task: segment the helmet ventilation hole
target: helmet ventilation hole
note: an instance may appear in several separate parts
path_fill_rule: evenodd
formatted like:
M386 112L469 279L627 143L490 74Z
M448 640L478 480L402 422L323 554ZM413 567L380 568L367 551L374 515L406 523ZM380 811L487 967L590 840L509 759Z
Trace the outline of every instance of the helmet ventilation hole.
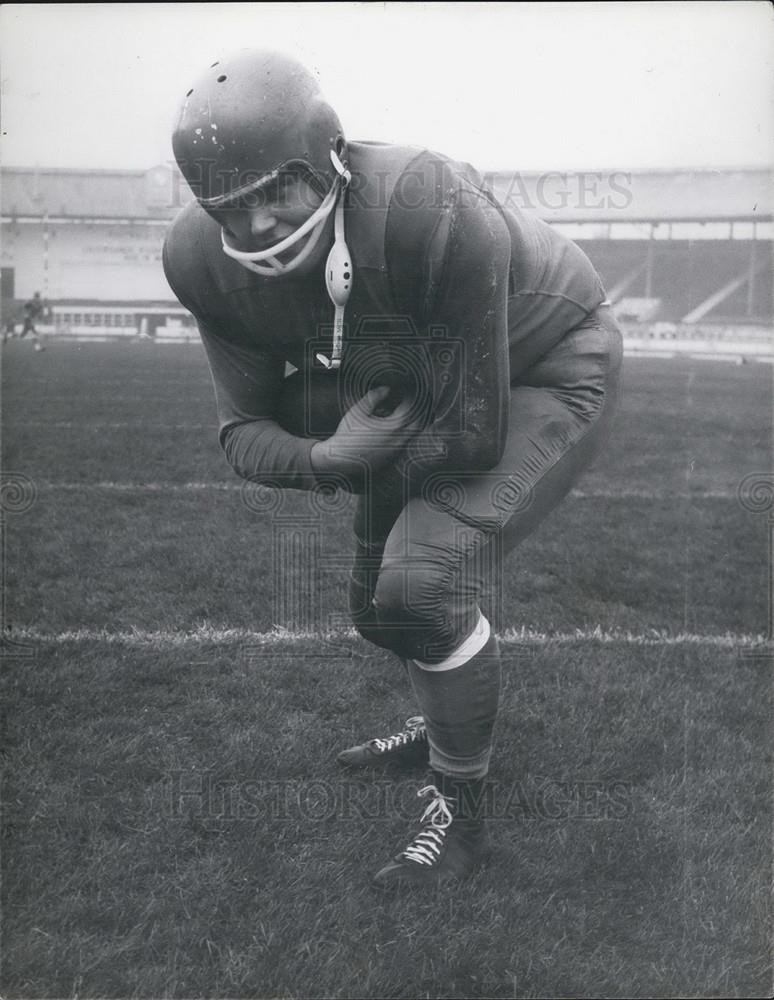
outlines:
M221 75L217 77L217 82L221 83L222 82L226 81L227 77L224 73Z
M219 61L215 61L211 66L210 68L213 68L219 65Z
M186 97L190 97L191 96L193 92L193 88L186 93Z

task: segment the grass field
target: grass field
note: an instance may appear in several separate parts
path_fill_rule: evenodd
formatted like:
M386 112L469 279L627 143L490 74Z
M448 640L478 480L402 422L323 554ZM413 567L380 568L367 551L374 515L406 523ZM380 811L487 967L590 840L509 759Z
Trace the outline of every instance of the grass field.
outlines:
M383 898L369 886L370 875L404 842L418 810L419 775L342 775L333 760L340 747L397 727L416 711L398 662L355 637L345 624L350 498L320 511L305 494L287 494L273 507L259 491L242 489L217 448L210 378L199 346L55 344L41 355L16 340L3 347L3 540L5 555L3 866L1 995L8 997L763 997L772 994L772 855L770 565L771 368L682 360L630 360L622 414L607 452L574 493L508 561L500 600L489 609L504 640L504 693L493 768L492 860L461 890ZM299 557L317 546L313 571Z

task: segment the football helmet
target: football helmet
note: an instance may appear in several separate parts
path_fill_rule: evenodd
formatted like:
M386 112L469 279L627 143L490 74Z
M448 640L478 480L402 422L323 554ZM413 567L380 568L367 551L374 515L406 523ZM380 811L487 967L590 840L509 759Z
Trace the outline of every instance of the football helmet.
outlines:
M302 226L278 243L259 251L242 251L230 245L225 231L221 228L223 252L246 268L266 277L290 273L308 258L321 238L327 219L335 208L335 240L326 264L326 287L335 308L333 359L320 359L328 367L338 367L343 331L343 313L352 285L351 256L344 240L343 191L351 179L346 163L346 145L339 118L321 94L317 79L295 59L281 53L262 50L245 50L215 62L192 84L182 101L172 139L173 151L180 170L201 206L220 223L219 213L226 209L249 209L260 204L269 188L291 174L302 177L322 200ZM305 238L305 243L290 260L280 261L279 257Z
M276 179L282 172L299 171L321 197L325 197L340 176L329 155L332 151L341 160L346 145L339 118L322 96L317 79L297 61L280 52L245 50L215 62L192 84L181 104L172 140L174 154L183 175L200 204L209 212L236 205L249 205L249 195Z

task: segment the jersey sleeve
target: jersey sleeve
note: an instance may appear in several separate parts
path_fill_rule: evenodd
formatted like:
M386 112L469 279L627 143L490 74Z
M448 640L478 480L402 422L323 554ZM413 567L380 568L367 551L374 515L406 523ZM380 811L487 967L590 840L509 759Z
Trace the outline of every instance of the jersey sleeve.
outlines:
M214 387L219 424L219 442L231 467L240 477L264 485L294 489L311 489L319 484L311 463L311 451L315 441L293 435L280 426L275 417L283 388L285 362L263 346L253 336L249 339L231 325L225 311L218 313L206 303L222 301L207 267L200 234L189 219L179 217L171 228L164 245L163 261L166 278L178 299L196 318L208 361Z
M415 274L421 274L421 300L414 311L422 317L422 332L430 357L432 410L427 427L409 444L406 469L411 480L424 479L433 471L460 473L484 471L498 464L504 450L509 418L510 384L507 315L511 238L501 213L488 194L448 164L435 168L436 183L422 185L425 192L432 192L432 202L424 208L430 233L429 239L417 238L416 227L423 224L415 207L412 219L404 215L407 229L416 229L404 256L409 259L419 243L422 257L412 264ZM409 197L404 187L403 203L416 207L420 197Z

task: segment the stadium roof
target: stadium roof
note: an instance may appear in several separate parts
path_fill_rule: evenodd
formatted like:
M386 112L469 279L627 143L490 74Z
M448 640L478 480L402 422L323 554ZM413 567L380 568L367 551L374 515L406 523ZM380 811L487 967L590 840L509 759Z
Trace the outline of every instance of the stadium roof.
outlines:
M771 219L774 212L774 172L760 169L721 170L537 172L498 172L485 175L502 202L534 212L553 222L579 221L690 220ZM4 218L98 219L134 221L171 219L191 195L176 168L162 165L143 171L4 168L0 173L0 201Z
M508 173L502 172L487 174L489 182L502 203L530 210L553 222L600 222L659 221L771 220L774 209L774 172L761 169L738 169L734 170L585 171L581 172Z
M177 172L163 165L144 171L3 168L0 172L0 202L3 216L15 218L40 218L45 217L79 219L153 220L171 219L191 195Z

